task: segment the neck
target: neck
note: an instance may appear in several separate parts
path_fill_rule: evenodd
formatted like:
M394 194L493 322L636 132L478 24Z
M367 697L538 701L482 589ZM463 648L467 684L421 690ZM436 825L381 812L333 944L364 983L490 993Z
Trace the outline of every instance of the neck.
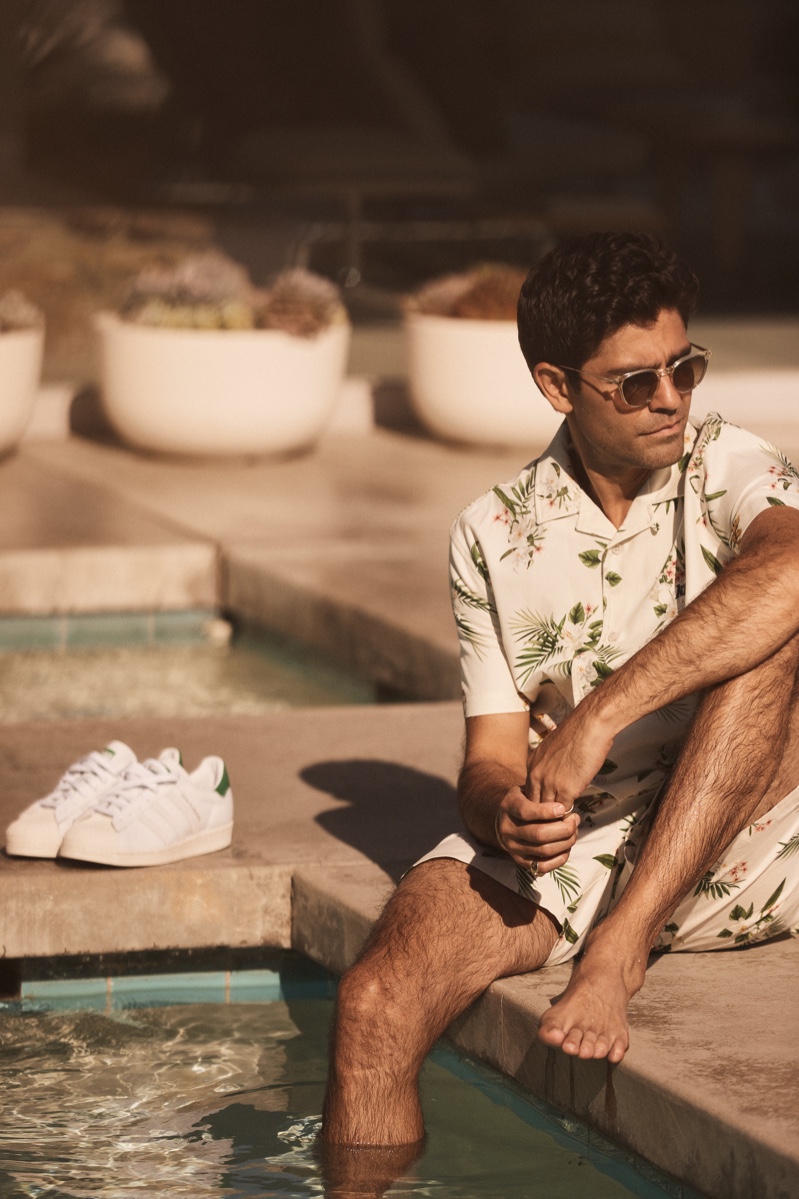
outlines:
M612 474L607 474L586 464L572 441L569 448L570 455L575 477L582 488L600 508L617 529L623 524L633 500L651 473L650 469L635 467L616 469Z

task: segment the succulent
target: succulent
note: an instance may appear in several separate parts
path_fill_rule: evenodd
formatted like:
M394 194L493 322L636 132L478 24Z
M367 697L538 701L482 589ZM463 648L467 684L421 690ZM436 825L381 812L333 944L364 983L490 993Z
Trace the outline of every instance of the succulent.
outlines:
M498 320L515 320L518 296L527 272L523 269L499 263L486 263L462 273L443 276L426 284L405 301L406 312L467 319Z
M338 287L330 281L302 268L293 268L280 274L269 289L262 293L262 302L257 311L257 327L282 330L298 336L311 337L346 318Z
M174 268L152 267L142 272L134 282L121 309L123 318L140 324L176 328L231 330L236 329L280 329L299 336L312 337L345 316L338 288L326 279L300 268L289 270L278 276L269 289L257 289L252 285L246 269L218 251L210 251L187 259Z
M18 290L10 290L0 295L0 333L5 332L24 330L41 327L44 322L43 313Z

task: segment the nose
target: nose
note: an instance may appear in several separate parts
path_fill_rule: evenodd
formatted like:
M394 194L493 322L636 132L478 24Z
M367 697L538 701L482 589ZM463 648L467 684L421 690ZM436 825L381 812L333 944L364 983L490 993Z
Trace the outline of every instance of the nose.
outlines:
M685 398L675 388L671 375L665 373L660 375L655 393L649 403L650 409L654 408L660 411L676 411L680 406Z

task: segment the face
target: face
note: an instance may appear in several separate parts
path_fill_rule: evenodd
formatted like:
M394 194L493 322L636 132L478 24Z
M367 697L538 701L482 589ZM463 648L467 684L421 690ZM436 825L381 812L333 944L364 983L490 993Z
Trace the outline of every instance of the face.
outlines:
M656 394L647 407L632 409L628 407L613 384L591 377L580 376L578 384L567 390L572 412L566 412L573 442L586 468L608 477L619 476L636 471L648 472L674 464L683 454L683 436L690 409L691 393L680 395L668 376L661 377ZM644 367L664 368L690 352L690 344L682 317L674 310L663 310L653 325L645 326L626 325L605 339L591 359L584 363L582 370L593 375L615 376Z

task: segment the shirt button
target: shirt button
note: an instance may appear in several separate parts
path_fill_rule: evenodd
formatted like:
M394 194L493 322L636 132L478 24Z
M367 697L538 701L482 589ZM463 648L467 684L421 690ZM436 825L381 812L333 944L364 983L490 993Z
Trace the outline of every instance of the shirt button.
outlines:
M612 547L612 552L615 556L621 553L621 547L617 545L617 546Z

